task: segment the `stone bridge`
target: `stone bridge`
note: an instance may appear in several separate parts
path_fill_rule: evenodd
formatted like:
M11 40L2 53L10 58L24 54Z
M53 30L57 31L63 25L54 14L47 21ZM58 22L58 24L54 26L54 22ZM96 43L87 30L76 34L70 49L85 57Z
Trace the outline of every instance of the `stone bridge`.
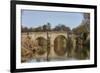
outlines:
M50 32L28 32L28 33L22 33L22 36L21 37L22 39L28 36L27 35L30 36L32 40L36 42L36 39L37 39L41 37L44 38L45 40L48 40L48 37L49 37L49 41L50 41L50 52L48 56L49 58L60 58L61 59L67 58L67 52L64 52L64 54L63 55L58 55L55 51L56 48L55 48L55 44L57 43L55 41L57 38L60 37L60 36L63 37L64 39L66 39L66 41L65 42L67 42L67 39L70 39L68 38L69 36L68 33L66 31L50 31ZM44 54L43 55L36 55L36 58L47 58L47 53ZM75 42L74 42L74 38L72 38L73 35L71 35L71 39L73 41L73 44L74 44ZM72 45L72 46L75 46L75 45ZM61 40L60 41L58 40L60 42ZM59 48L59 45L58 45ZM59 52L59 49L58 49ZM60 51L62 51L60 50ZM66 46L66 45L65 45ZM61 49L61 48L60 48ZM66 50L65 50L66 51Z

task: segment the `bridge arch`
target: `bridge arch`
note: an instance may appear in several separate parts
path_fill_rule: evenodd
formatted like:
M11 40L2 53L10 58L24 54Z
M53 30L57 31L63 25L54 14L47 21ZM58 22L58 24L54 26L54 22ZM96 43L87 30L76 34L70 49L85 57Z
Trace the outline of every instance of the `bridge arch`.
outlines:
M42 55L46 53L47 49L47 39L46 39L43 37L37 37L36 40L38 46L37 53L40 55Z
M67 50L67 40L66 36L62 35L58 35L54 40L54 51L57 55L62 56L66 54Z
M68 41L68 36L67 32L63 32L59 31L55 32L57 31L50 31L52 32L48 32L48 34L50 43L49 47L50 46L49 54L48 57L51 58L62 58L67 57L67 53L69 53L65 50L67 49L66 46L67 48L66 43L68 42L67 39ZM34 42L33 45L34 43L33 48L34 49L33 52L35 49L35 58L46 58L47 56L47 39L48 41L47 37L47 33L45 32L31 32L29 35L33 41ZM26 33L22 33L22 38L24 38L28 35ZM63 44L64 42L65 44L61 46L61 44ZM60 39L60 43L56 41L59 41ZM59 46L61 47L58 47Z

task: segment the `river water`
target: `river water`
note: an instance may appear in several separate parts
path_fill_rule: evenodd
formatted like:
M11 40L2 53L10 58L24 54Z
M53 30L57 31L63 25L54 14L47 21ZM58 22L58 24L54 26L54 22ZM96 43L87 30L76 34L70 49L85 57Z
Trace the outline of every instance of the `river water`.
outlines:
M40 58L42 59L31 59L26 62L32 63L35 62L47 62L47 59ZM63 61L67 60L65 61L72 60L78 60L74 58L66 58L68 59L64 58L66 59L61 59L57 58L59 59L55 58L56 59L52 58L54 59L49 59L48 62L51 61Z

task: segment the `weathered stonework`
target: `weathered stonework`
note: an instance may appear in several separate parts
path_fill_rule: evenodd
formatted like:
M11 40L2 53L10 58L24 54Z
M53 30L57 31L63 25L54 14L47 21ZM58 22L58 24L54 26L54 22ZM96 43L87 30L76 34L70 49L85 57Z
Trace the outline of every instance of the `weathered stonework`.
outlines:
M68 38L68 33L64 31L49 31L51 32L29 32L27 33L23 32L25 33L22 32L21 36L22 40L26 38L28 36L30 36L32 40L36 43L37 42L36 39L40 37L41 37L47 40L48 36L47 38L47 33L48 33L48 35L50 39L50 52L48 56L48 58L59 58L64 59L62 58L67 58L67 51L66 54L62 55L64 56L59 56L55 53L54 48L54 43L55 45L54 40L59 36L64 36L67 40ZM37 55L37 54L32 58L47 58L47 51L46 53L42 55ZM73 43L74 45L71 45L75 47L75 42L74 37L73 35L72 41L73 39ZM73 52L73 51L72 50L72 52Z

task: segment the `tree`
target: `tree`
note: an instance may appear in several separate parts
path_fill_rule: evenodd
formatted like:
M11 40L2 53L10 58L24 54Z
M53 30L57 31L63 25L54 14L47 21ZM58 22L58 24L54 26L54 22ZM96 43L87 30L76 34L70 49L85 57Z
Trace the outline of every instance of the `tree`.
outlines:
M27 32L28 31L28 27L23 27L22 25L21 30L23 32Z
M76 42L77 40L76 46L76 50L75 51L77 60L78 59L85 59L89 58L90 49L89 51L90 47L90 37L87 41L87 37L89 36L90 30L90 14L88 13L84 13L83 15L83 19L80 25L72 30L74 33L74 34L78 34L80 36L77 36ZM80 41L81 41L81 42L80 43Z
M49 30L50 32L51 28L51 24L48 22L48 23L42 26L43 27L43 31L45 31Z
M46 31L47 29L47 25L43 25L43 31Z
M47 25L47 29L50 30L51 30L51 25L48 21Z
M39 27L32 29L37 32L38 31L42 31L42 27L40 25Z
M80 25L75 28L72 29L72 30L75 34L88 33L90 32L90 14L88 13L84 13L83 15L83 19Z
M69 34L71 31L71 29L70 28L65 26L66 25L60 24L56 26L53 30L58 31L67 31Z

